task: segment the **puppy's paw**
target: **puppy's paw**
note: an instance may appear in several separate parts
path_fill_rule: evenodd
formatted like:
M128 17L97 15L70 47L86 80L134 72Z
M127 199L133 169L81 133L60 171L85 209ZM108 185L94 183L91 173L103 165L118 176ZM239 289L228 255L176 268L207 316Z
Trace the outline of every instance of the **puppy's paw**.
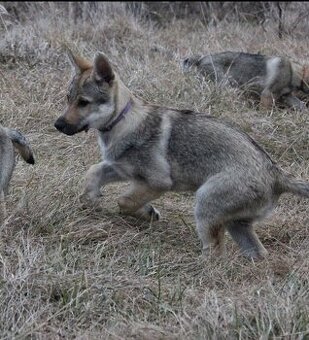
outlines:
M259 249L254 249L246 250L242 252L243 256L250 261L259 262L267 258L268 255L268 251L264 248L257 248Z
M306 103L302 101L300 101L300 103L298 105L293 107L294 110L297 111L301 111L301 112L307 109Z
M137 218L140 218L146 221L150 221L154 222L159 220L161 216L159 211L151 205L149 204L146 205L136 211L131 211L127 210L122 207L120 207L120 214L128 215L133 216Z
M94 195L88 192L83 192L79 197L79 202L82 209L89 209L99 211L101 210L101 208L99 204L99 200L97 199L102 195Z
M139 209L136 213L137 216L143 218L144 220L151 221L155 222L160 220L161 216L160 212L150 204L148 204L143 207L144 208Z
M149 218L154 221L159 221L161 217L161 215L159 211L160 210L158 210L152 206L150 206L149 213Z
M211 262L224 260L226 257L226 253L225 246L223 245L219 247L217 246L210 245L203 247L201 255L199 257L205 261L207 261Z

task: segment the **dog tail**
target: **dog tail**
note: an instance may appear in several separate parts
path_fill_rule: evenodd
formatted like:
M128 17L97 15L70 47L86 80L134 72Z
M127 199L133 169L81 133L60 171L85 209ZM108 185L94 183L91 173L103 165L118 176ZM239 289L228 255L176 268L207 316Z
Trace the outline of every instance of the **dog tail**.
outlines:
M282 173L280 173L279 177L278 177L276 185L276 189L281 193L289 192L294 194L297 195L309 198L309 182L304 181L302 180L298 180L290 177Z
M5 129L8 136L11 140L14 146L25 161L30 164L34 164L35 162L32 149L28 141L24 135L19 131L14 129L6 128Z

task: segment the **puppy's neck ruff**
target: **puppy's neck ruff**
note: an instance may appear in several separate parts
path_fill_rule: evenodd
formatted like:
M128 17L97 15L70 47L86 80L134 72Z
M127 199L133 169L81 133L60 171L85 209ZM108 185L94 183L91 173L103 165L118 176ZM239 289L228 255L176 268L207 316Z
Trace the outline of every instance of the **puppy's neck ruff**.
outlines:
M104 132L102 133L111 131L114 126L120 122L131 109L133 104L133 102L131 98L130 98L126 105L116 118L112 121L106 125L106 127L100 129L99 131Z

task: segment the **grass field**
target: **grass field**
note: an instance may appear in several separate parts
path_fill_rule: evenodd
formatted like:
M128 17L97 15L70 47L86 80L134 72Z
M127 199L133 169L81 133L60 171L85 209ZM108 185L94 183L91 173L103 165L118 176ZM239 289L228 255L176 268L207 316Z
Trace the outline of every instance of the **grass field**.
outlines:
M178 60L187 55L228 50L288 56L301 62L309 58L309 29L300 25L297 31L278 39L277 24L271 21L263 25L230 20L206 25L197 20L172 18L166 25L160 25L145 19L141 13L132 14L124 3L98 3L95 10L86 3L77 19L70 7L61 4L37 2L26 3L19 20L0 14L0 89L1 125L20 129L28 138L35 152L36 164L31 167L18 157L7 200L9 222L0 228L0 339L309 339L309 219L308 200L287 194L282 196L274 213L255 227L270 256L264 261L253 263L240 256L237 247L227 235L227 260L201 260L201 246L197 236L193 214L194 193L169 193L153 203L161 211L162 219L157 223L148 223L118 214L117 198L128 184L110 185L103 190L102 212L81 209L78 201L85 173L91 165L101 160L95 130L69 137L58 132L53 124L65 109L67 86L71 76L71 68L61 46L66 43L90 60L98 49L109 57L124 82L134 93L156 104L205 112L235 122L260 143L284 169L298 178L309 180L309 111L299 112L275 108L268 111L259 110L254 103L247 100L235 89L220 89L193 74L182 74ZM286 12L286 20L295 19L295 14Z

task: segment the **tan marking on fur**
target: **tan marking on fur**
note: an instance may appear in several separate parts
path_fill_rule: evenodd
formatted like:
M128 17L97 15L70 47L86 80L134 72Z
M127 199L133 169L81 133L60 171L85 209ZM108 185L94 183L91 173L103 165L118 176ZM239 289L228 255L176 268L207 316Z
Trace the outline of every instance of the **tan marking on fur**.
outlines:
M81 116L79 113L79 111L77 108L76 104L71 104L73 105L70 105L64 115L64 117L67 123L73 125L78 125L81 120L82 117Z
M292 85L296 87L301 86L302 82L302 77L303 79L304 73L303 66L295 62L291 62L292 74Z
M91 74L93 69L92 65L91 68L89 68L86 70L80 75L78 83L81 88L87 81L91 76Z
M273 99L272 95L268 95L262 94L260 100L260 104L261 108L266 109L270 109L272 107L273 103Z
M68 124L77 125L78 125L82 117L81 116L77 107L76 99L78 99L79 98L75 98L75 102L70 105L64 115L65 119ZM91 76L92 68L89 68L83 72L82 73L79 78L78 80L78 84L80 88L81 88L90 77Z
M154 191L145 185L146 184L142 185L136 183L132 183L130 189L122 196L118 199L118 204L122 212L134 212L139 209L147 203L157 198L161 195L161 192Z
M309 83L309 67L308 65L304 65L303 67L302 74L301 83L303 84L304 82L306 86L307 85L308 87Z
M211 230L211 236L213 240L213 242L211 252L216 256L221 256L225 254L225 247L224 240L225 228L221 225L217 226L219 227L213 228Z
M75 63L82 72L92 67L92 62L82 57L78 56L72 54L72 57Z

